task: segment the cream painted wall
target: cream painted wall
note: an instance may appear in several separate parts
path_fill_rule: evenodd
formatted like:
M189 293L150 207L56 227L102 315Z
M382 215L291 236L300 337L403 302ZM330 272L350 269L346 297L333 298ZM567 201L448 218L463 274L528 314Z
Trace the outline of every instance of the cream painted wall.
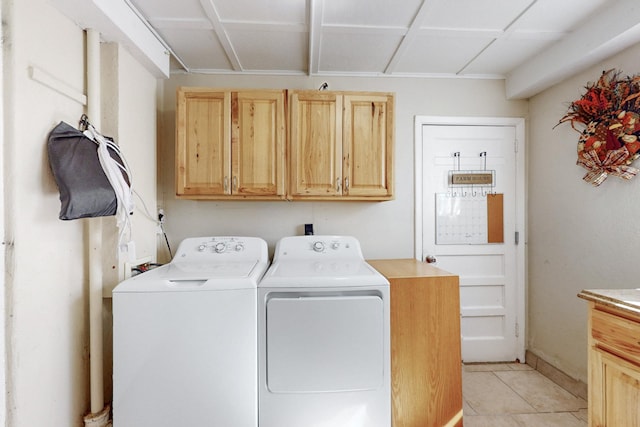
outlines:
M7 270L5 294L7 299L8 401L7 425L16 426L57 425L78 425L87 406L87 344L85 271L83 259L83 226L81 222L63 222L57 219L60 206L57 188L51 174L45 148L48 132L61 120L76 124L82 112L82 105L28 78L28 66L35 66L60 79L80 93L84 88L84 42L82 31L62 17L43 0L27 0L16 2L3 2L5 29L4 51L5 57L5 137L4 144L6 169L4 173L7 253Z
M102 44L102 129L103 133L112 136L122 149L133 176L134 201L136 208L131 218L132 226L132 239L135 245L131 254L122 254L117 260L113 257L105 257L103 268L105 272L104 284L105 296L111 296L111 289L124 279L124 267L128 255L135 260L150 259L155 262L156 258L157 207L156 203L157 171L156 145L157 139L156 126L156 103L157 81L120 45L114 43ZM117 237L112 231L116 225L115 216L103 219L105 225L103 239L111 247L117 247Z
M46 0L2 0L4 72L3 89L4 131L3 140L4 160L5 216L6 268L5 283L7 351L7 425L13 427L54 426L83 426L83 416L89 411L88 344L88 305L84 221L59 221L58 214L60 206L58 190L49 167L46 146L47 134L61 119L75 126L84 110L81 104L30 78L29 67L36 67L80 93L85 91L85 40L83 31L56 11ZM119 82L116 86L121 94L114 114L118 114L118 134L133 150L135 176L151 209L155 209L156 80L121 52L118 68ZM155 231L149 233L147 224L133 232L145 233L145 243L137 246L153 253L156 240Z
M136 260L150 260L155 262L157 258L157 204L156 200L157 188L157 151L156 112L158 81L144 68L120 44L110 43L101 46L102 80L102 128L104 133L113 136L120 146L129 166L133 179L134 201L136 207L131 217L132 229L132 239L135 245L133 256ZM103 265L104 277L103 287L106 298L103 305L105 319L104 330L104 370L105 400L110 401L112 397L112 317L111 290L124 278L127 253L116 257L113 252L105 252ZM117 245L116 224L115 217L103 218L103 243L108 251L115 250Z
M414 253L414 155L414 141L413 128L415 115L438 115L527 117L527 101L505 101L503 81L483 80L414 79L343 77L315 78L300 76L278 76L173 75L164 85L164 102L162 108L160 151L159 202L166 210L166 227L173 250L184 237L208 235L250 235L265 238L272 250L277 240L281 237L303 233L303 224L313 222L316 234L352 234L360 240L366 258L412 258ZM317 89L324 81L328 81L330 90L383 91L396 92L395 200L387 202L228 202L176 200L174 180L175 91L178 86L194 86L250 88ZM167 258L166 250L162 257Z
M586 170L576 165L576 147L579 135L567 123L552 129L567 110L568 104L582 95L586 84L597 80L604 69L617 68L627 75L640 73L640 44L537 95L530 100L529 181L528 225L529 229L528 256L529 278L528 307L528 348L532 351L568 374L583 381L587 381L587 303L575 296L581 289L638 287L636 280L640 242L640 178L626 182L611 176L597 189L582 180Z

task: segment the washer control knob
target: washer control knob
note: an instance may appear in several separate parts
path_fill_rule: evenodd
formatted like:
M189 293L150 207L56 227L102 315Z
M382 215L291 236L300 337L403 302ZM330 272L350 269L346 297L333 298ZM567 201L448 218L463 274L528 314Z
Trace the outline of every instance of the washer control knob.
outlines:
M334 242L331 244L331 248L334 250L335 250L339 249L340 245L338 242Z
M202 244L198 246L198 250L199 252L203 252L206 248L206 245Z
M313 250L317 252L323 252L325 249L325 245L324 243L320 241L317 241L313 243Z
M218 242L214 247L215 252L217 253L221 253L225 251L226 247L225 243L221 242Z
M242 252L244 249L244 245L242 243L238 243L237 245L236 243L235 250L237 252Z

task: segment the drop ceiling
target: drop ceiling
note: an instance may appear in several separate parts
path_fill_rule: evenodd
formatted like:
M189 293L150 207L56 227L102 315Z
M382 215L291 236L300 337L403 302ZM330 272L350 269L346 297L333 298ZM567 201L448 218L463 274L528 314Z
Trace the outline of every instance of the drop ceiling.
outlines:
M508 98L527 97L640 41L640 3L636 0L178 0L120 0L128 5L171 53L171 73L216 73L288 75L482 78L505 79ZM79 4L77 0L52 0L58 3ZM101 0L90 0L95 4L108 4ZM632 74L639 70L625 70Z

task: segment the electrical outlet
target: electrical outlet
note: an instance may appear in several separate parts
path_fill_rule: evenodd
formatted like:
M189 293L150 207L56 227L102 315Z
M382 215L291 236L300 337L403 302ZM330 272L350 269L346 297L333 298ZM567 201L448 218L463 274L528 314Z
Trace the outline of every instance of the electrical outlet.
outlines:
M122 271L123 276L120 280L125 280L132 277L132 271L133 269L143 265L148 264L155 262L152 256L146 256L148 257L143 257L132 262L125 262L124 264L123 273Z

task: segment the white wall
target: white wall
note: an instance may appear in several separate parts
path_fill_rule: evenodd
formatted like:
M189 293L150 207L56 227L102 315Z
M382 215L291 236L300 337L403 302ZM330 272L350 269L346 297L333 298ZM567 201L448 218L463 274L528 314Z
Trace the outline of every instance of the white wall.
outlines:
M6 316L8 413L6 425L14 427L51 426L81 426L89 407L86 245L84 227L85 221L59 221L58 216L60 207L59 194L48 163L46 140L51 129L62 120L75 126L84 110L81 104L30 78L29 67L36 67L81 94L85 88L85 42L83 31L56 11L46 0L2 0L4 69L3 94L4 126L3 145L5 165L3 176L5 191L5 212L6 272L4 289L7 308ZM120 86L129 92L117 108L121 120L118 131L123 139L128 132L133 133L132 146L145 145L140 151L152 155L136 164L136 175L143 178L147 200L153 201L155 194L155 81L149 74L140 72L140 66L127 59L120 62L120 74L127 76L127 83ZM155 247L155 233L144 238L151 240L147 247ZM132 120L139 120L135 132L130 130ZM138 138L143 133L148 137Z
M133 258L137 260L151 259L155 263L157 250L157 205L156 201L157 187L157 151L156 112L158 81L144 68L120 45L110 42L101 46L102 84L102 129L104 133L113 137L120 146L129 166L133 180L134 200L136 207L131 217L132 229L132 239L135 245ZM116 222L115 217L103 218L103 243L105 247L103 269L104 306L105 325L104 330L104 370L105 400L110 402L112 395L112 317L111 290L124 278L127 253L115 258L113 250L117 247Z
M640 73L640 44L531 98L530 103L529 177L529 240L528 244L529 280L529 344L529 349L568 374L583 381L587 381L587 303L575 296L581 289L638 287L636 280L640 242L640 177L627 182L611 176L597 189L582 180L586 170L576 165L578 133L567 123L552 129L566 112L569 103L582 96L586 84L597 80L604 69L619 68L625 76Z
M284 236L303 233L303 223L314 223L316 234L346 234L356 236L361 242L365 258L414 258L414 156L414 142L413 127L415 115L444 115L525 117L527 113L527 101L505 101L503 81L473 80L370 78L351 78L347 77L313 78L301 76L271 76L173 75L164 85L165 92L161 123L159 196L166 213L166 227L173 249L185 237L203 235L252 235L264 238L272 249L278 239ZM178 86L194 86L250 88L316 89L326 80L330 90L383 91L396 92L395 200L386 202L306 202L192 201L175 199L174 169L175 119L175 91Z
M30 79L28 73L28 66L36 66L82 93L84 86L84 42L82 31L61 17L44 1L3 2L3 17L6 24L4 45L5 61L5 135L4 144L6 169L4 173L6 221L7 271L5 295L7 299L8 395L8 426L77 425L87 406L87 343L85 271L83 259L83 228L81 222L63 222L57 219L60 206L57 188L51 174L45 148L48 132L61 120L76 124L82 112L82 105Z
M113 137L122 149L132 174L133 180L134 200L136 208L131 218L132 226L132 240L136 243L130 257L136 260L149 259L156 260L157 207L156 203L157 173L156 93L158 84L146 69L139 65L123 47L115 43L102 44L102 125L103 133ZM127 260L127 254L122 254L119 260L111 256L106 258L103 267L105 271L104 285L105 295L110 297L112 288L124 279L124 265ZM103 238L111 248L117 246L117 237L112 231L116 225L115 216L103 219L105 226Z

